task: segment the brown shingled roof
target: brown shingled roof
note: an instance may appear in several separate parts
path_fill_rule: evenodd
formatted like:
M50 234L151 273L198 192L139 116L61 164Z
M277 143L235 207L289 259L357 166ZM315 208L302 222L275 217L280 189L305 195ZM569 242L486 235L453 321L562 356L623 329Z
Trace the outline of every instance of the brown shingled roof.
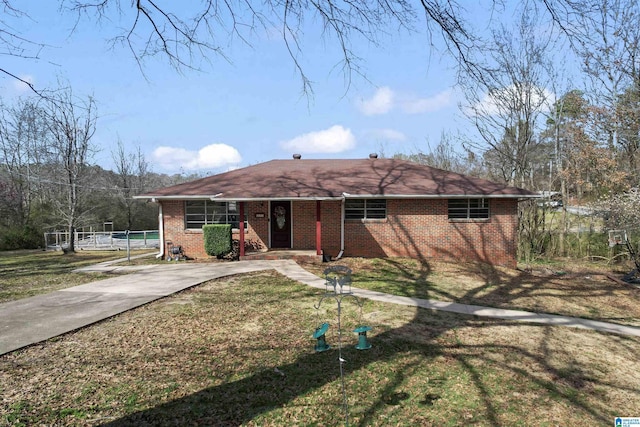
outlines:
M443 170L398 159L371 159L309 160L298 159L286 160L274 160L177 185L156 190L138 197L145 198L171 199L192 198L215 198L223 200L272 199L321 199L342 198L343 194L353 197L382 196L389 198L398 197L418 197L422 198L439 197L504 197L515 198L536 196L533 192Z

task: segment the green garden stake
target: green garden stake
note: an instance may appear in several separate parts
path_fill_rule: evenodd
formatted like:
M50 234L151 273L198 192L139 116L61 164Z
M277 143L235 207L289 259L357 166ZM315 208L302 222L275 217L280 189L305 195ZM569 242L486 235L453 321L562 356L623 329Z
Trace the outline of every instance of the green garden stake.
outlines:
M317 339L317 343L314 348L316 352L322 352L330 349L332 347L326 343L325 335L329 327L329 324L325 322L319 327L314 331L313 338Z
M355 348L359 350L366 350L371 348L372 347L370 343L368 342L366 334L368 330L369 332L372 328L369 326L361 326L357 328L352 332L358 333L359 336L358 343Z

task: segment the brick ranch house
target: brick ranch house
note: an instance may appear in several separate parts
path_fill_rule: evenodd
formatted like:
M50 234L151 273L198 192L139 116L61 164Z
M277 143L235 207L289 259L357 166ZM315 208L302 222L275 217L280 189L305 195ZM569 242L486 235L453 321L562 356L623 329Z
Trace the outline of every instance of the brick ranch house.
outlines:
M291 160L274 160L161 189L139 196L158 203L161 256L168 241L181 245L186 255L193 258L207 257L204 249L202 225L213 223L232 223L234 239L240 240L241 258L247 251L280 249L315 250L317 255L332 256L390 257L395 256L442 260L469 260L514 267L516 262L518 219L518 201L536 196L529 191L397 159L382 159L372 154L368 159L304 160L297 155Z

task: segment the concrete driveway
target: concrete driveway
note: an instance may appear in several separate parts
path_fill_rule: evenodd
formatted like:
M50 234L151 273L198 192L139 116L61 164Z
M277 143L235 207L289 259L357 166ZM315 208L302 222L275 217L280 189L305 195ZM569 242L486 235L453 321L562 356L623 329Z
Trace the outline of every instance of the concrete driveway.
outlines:
M69 332L210 280L226 276L273 269L290 278L312 287L325 290L325 281L305 270L291 260L268 261L254 260L247 261L216 263L172 263L127 267L120 267L108 262L78 270L84 272L119 272L127 274L57 291L52 293L0 304L0 355ZM477 316L522 322L596 330L602 332L633 336L640 336L640 328L579 318L446 302L397 296L353 287L354 296L384 302Z
M128 274L65 289L51 293L0 304L0 355L71 331L213 279L226 276L275 268L273 263L268 261L252 261L247 262L190 264L182 263L128 267L117 267L106 263L79 270L84 272L99 271L132 272Z

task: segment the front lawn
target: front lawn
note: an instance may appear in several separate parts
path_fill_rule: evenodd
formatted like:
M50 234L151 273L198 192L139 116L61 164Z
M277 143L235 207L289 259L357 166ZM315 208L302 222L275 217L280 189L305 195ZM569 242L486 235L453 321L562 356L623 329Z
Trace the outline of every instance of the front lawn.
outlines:
M320 293L271 271L216 280L58 338L0 357L0 425L99 425L120 426L159 425L345 425L342 385L339 374L336 303L325 299L317 312ZM640 339L567 328L484 319L367 301L361 311L349 298L343 301L344 380L350 426L424 425L445 426L553 426L612 425L615 416L634 416L640 406ZM311 333L324 320L332 324L326 337L333 349L316 355ZM370 350L360 351L353 348L357 341L352 329L362 323L372 326Z
M74 269L102 262L126 257L126 253L117 251L80 251L70 254L64 254L60 251L7 251L0 253L0 303L32 296L86 283L108 277L103 274L93 274L73 273Z
M490 266L486 264L464 263L428 263L406 258L368 259L360 258L345 258L330 264L304 264L305 268L322 277L322 271L329 265L336 264L345 265L353 269L353 286L403 296L509 309L516 309L586 318L635 326L640 326L640 289L631 285L618 283L608 278L606 274L618 274L605 265L567 260L561 264L549 266L539 266L531 272Z

